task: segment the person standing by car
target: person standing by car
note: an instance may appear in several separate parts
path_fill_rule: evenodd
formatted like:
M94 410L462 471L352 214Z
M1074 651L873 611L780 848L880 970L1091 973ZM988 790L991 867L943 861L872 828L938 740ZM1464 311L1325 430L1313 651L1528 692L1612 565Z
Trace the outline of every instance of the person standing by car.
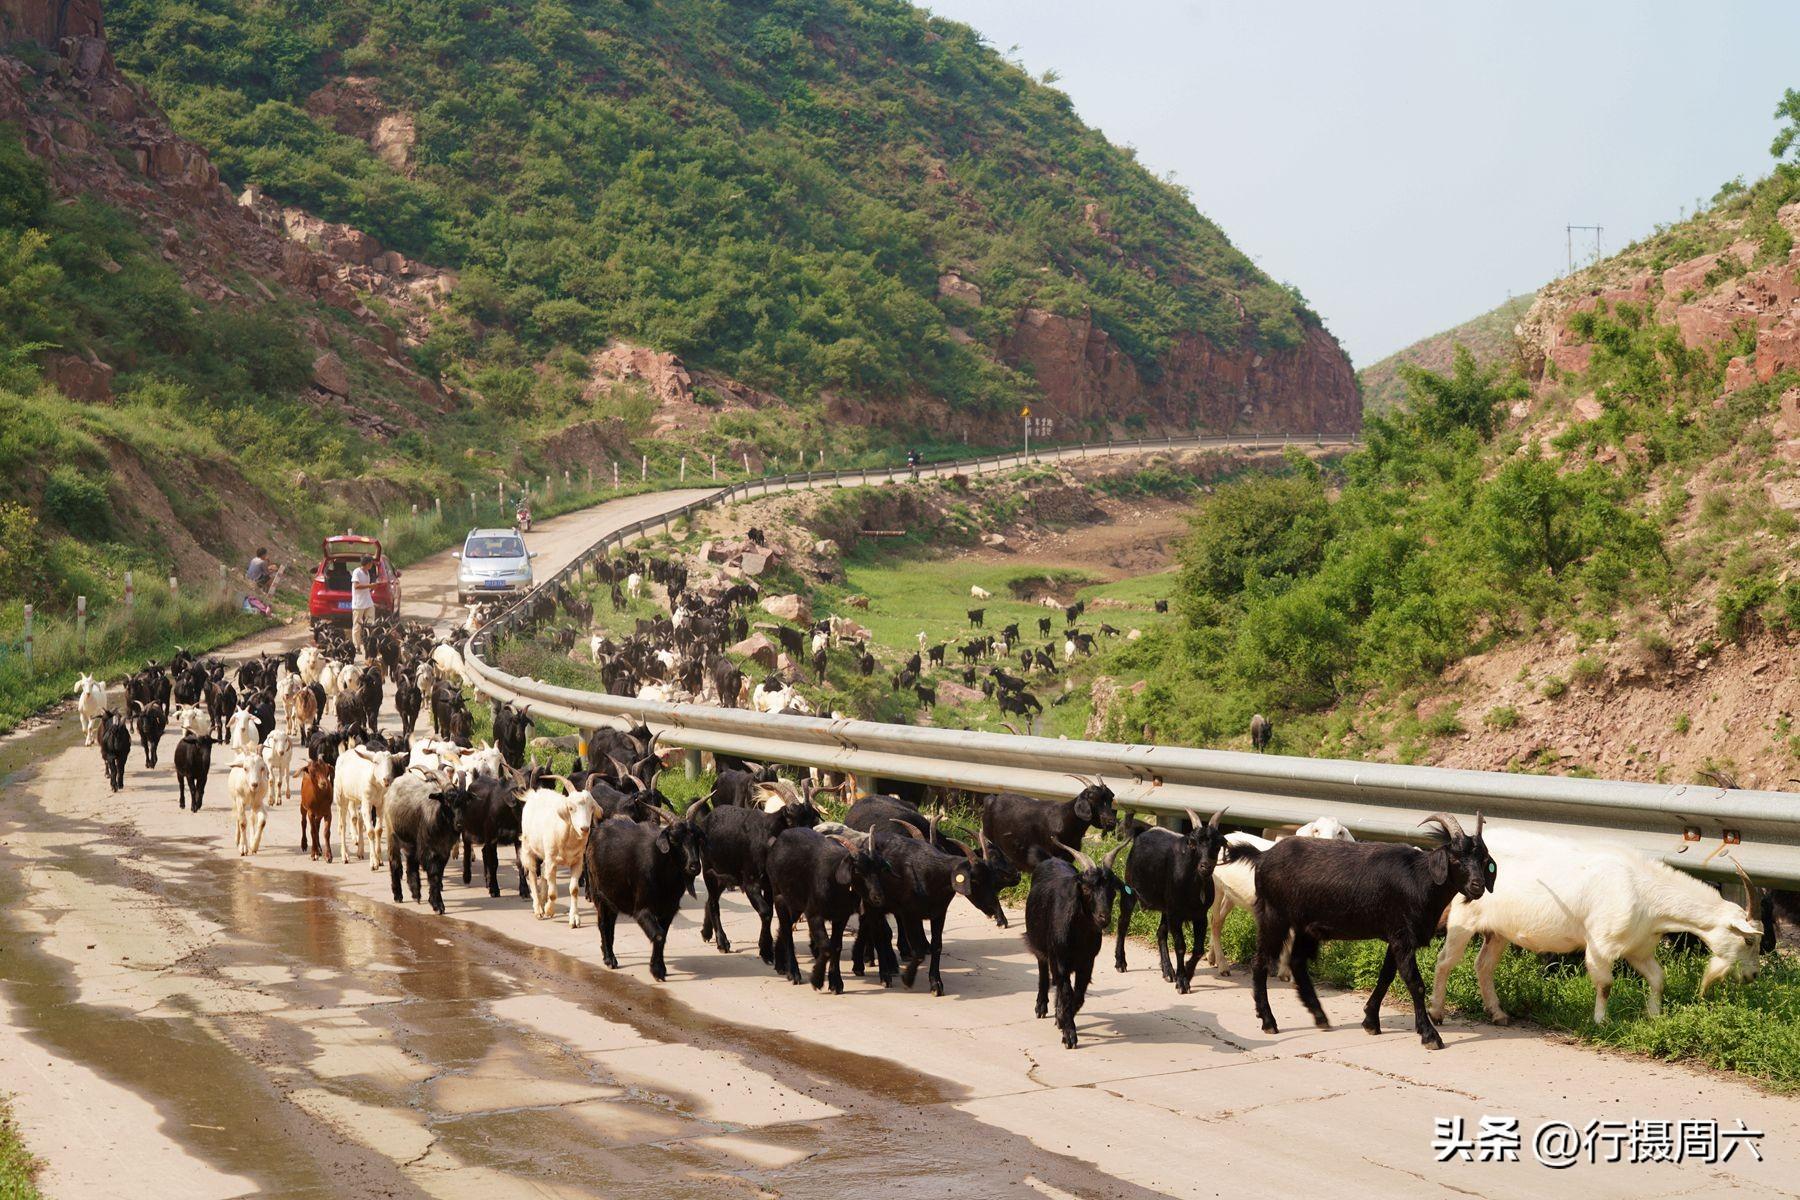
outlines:
M358 653L366 660L369 656L365 641L367 626L374 611L373 582L373 568L375 561L373 556L365 554L359 559L359 566L351 573L351 633L352 643Z
M258 547L255 552L246 569L246 578L253 590L265 593L269 591L271 575L266 557L267 551L265 547Z

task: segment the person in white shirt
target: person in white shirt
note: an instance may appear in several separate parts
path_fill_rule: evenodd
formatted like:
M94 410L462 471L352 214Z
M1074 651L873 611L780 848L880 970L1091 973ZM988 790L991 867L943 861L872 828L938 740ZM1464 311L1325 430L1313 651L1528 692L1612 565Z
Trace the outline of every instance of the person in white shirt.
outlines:
M351 594L352 642L358 653L366 659L370 656L364 643L367 627L374 611L374 603L372 594L374 558L365 554L360 560L360 565L351 573Z

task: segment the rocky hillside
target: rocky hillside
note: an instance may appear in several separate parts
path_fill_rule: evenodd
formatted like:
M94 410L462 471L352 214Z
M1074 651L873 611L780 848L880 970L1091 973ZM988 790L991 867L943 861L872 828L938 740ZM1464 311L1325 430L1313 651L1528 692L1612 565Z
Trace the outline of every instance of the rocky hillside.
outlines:
M587 0L547 6L510 0L483 6L348 0L323 6L299 0L108 0L115 53L216 162L234 192L254 184L275 201L353 227L409 256L458 270L461 285L424 351L434 366L454 355L509 366L567 347L588 355L622 337L793 402L816 400L841 419L981 437L1010 437L1020 402L1034 402L1068 434L1114 427L1345 430L1358 422L1356 395L1345 355L1295 294L1264 277L1188 199L1078 120L1065 96L1004 61L974 31L894 0L728 5L689 0Z
M1400 368L1405 363L1440 373L1450 370L1456 346L1465 346L1479 364L1514 365L1518 359L1518 337L1515 329L1536 299L1536 294L1512 298L1491 310L1451 328L1421 340L1358 371L1357 376L1362 389L1364 412L1371 414L1385 413L1404 403L1408 391Z
M1273 715L1285 751L1673 781L1781 786L1800 771L1800 674L1794 667L1800 624L1800 252L1800 93L1788 93L1771 176L1751 186L1728 185L1709 209L1539 293L1496 358L1455 345L1444 368L1401 369L1407 400L1369 421L1365 444L1334 469L1245 478L1202 498L1180 558L1179 636L1152 635L1115 653L1108 672L1146 685L1108 718L1115 735L1144 728L1180 744L1243 745L1252 713Z

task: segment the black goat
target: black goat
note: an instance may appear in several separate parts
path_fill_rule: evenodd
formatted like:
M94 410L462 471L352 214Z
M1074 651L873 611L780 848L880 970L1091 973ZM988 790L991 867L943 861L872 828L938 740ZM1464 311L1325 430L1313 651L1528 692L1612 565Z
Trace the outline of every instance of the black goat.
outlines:
M961 846L955 852L941 848L934 818L922 835L910 821L888 819L887 828L904 830L909 836L892 836L876 827L888 840L879 846L885 866L880 882L888 903L881 910L865 907L861 914L853 961L859 963L868 952L876 957L884 985L890 977L892 954L886 916L893 915L901 937L904 962L898 963L901 982L910 989L914 984L919 963L929 955L928 982L933 996L944 995L941 967L944 922L951 901L959 893L1003 929L1009 924L998 893L1018 881L1018 876L1005 861L989 858L984 838L980 855Z
M486 776L477 776L468 782L469 799L464 808L462 830L463 884L471 885L473 870L473 846L480 845L485 885L489 895L496 898L500 895L498 849L502 846L511 846L515 852L515 864L518 868L518 889L520 898L530 898L527 874L518 863L523 799L510 781Z
M668 931L679 908L682 894L690 890L701 867L705 836L695 823L661 809L653 810L654 822L642 823L618 816L595 824L588 837L584 867L585 884L597 909L604 965L615 970L620 966L613 949L616 920L621 911L632 915L651 943L650 974L658 982L667 981L664 952Z
M394 700L396 711L400 719L402 736L410 740L414 733L423 705L423 695L416 683L409 675L402 673L395 686Z
M102 713L102 728L98 738L99 747L106 776L112 791L117 792L123 789L125 771L131 743L130 733L124 717L114 710L108 709Z
M818 824L820 814L808 801L791 802L771 814L749 803L720 805L715 800L694 818L703 832L705 848L702 869L707 895L700 937L715 944L719 952L730 953L731 943L723 927L718 898L733 886L742 889L761 922L758 944L759 955L766 964L775 962L770 923L773 912L767 892L767 855L776 837L789 828L809 828Z
M1135 833L1131 840L1132 851L1126 867L1115 946L1115 968L1126 971L1125 939L1132 913L1138 905L1160 914L1157 938L1163 980L1174 982L1179 993L1188 994L1195 969L1204 950L1208 914L1214 898L1213 870L1226 843L1219 826L1223 810L1204 822L1192 810L1185 810L1191 828L1185 834L1153 827ZM1192 925L1193 953L1188 958L1184 925ZM1172 967L1168 950L1171 932L1176 953Z
M796 985L802 982L794 941L794 924L803 917L807 922L812 959L811 983L815 990L828 987L834 995L843 991L840 963L844 924L861 907L883 908L886 898L878 878L885 865L873 845L873 836L857 834L838 824L814 828L790 828L779 834L768 854L767 871L771 902L780 927L774 950L774 968Z
M974 628L983 628L985 619L985 608L967 610L967 616L970 626Z
M534 725L534 720L528 716L529 706L515 708L509 701L497 700L494 705L492 722L493 740L504 761L515 769L523 769L525 762L525 748L528 729Z
M1309 838L1284 838L1259 856L1255 872L1258 945L1253 971L1255 1005L1264 1033L1279 1032L1266 994L1269 965L1278 961L1289 934L1294 937L1289 962L1297 992L1320 1028L1329 1025L1310 978L1309 965L1321 941L1379 939L1387 943L1386 955L1365 1008L1364 1030L1380 1033L1380 1006L1397 971L1414 1002L1415 1028L1425 1046L1440 1050L1444 1044L1427 1011L1425 990L1416 962L1415 951L1429 941L1447 907L1458 894L1473 902L1492 889L1498 871L1482 839L1480 815L1474 836L1466 834L1454 816L1438 812L1420 823L1438 825L1440 842L1428 852L1406 844L1357 843Z
M406 773L389 789L380 820L388 841L389 870L394 901L402 902L401 883L403 860L409 892L415 904L421 900L420 870L422 865L426 878L429 907L440 916L446 911L442 896L444 870L464 830L464 813L472 797L468 791L454 787L446 788L415 773Z
M175 749L174 763L177 776L180 808L189 808L189 797L192 801L191 810L197 813L202 806L211 760L213 743L210 736L198 736L185 734Z
M1273 728L1272 723L1259 712L1252 717L1249 729L1252 748L1257 752L1266 752L1272 740Z
M1079 794L1067 801L1047 801L1012 793L1000 793L987 797L983 804L982 830L1008 861L1021 871L1032 871L1044 857L1066 857L1064 846L1079 846L1089 826L1104 830L1115 829L1118 820L1112 790L1097 778L1090 780L1074 777L1085 786Z
M136 724L147 768L155 768L158 764L160 740L167 729L167 714L165 706L156 700L151 700L136 715Z
M1039 1019L1048 1015L1050 987L1054 984L1056 996L1056 1019L1065 1049L1077 1047L1075 1018L1083 1004L1096 959L1108 928L1119 883L1108 865L1104 867L1066 844L1059 847L1074 863L1046 855L1036 863L1026 907L1026 944L1038 961L1038 985L1034 1013Z

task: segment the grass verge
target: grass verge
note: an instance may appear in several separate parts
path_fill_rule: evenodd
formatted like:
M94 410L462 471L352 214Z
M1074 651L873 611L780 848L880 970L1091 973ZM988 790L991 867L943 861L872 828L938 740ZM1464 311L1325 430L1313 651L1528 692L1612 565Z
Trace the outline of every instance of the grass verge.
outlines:
M42 1164L26 1148L12 1115L10 1103L0 1097L0 1200L42 1200L42 1194L35 1181Z

